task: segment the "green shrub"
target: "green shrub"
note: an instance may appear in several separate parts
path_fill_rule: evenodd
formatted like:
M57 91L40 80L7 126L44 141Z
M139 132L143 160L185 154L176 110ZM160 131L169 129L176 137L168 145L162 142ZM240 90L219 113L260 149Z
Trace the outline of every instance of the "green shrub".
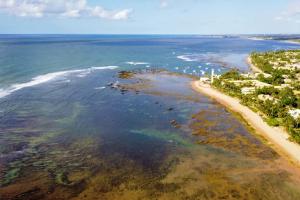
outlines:
M221 80L224 79L222 80L227 79L240 80L244 79L243 78L240 74L238 70L234 69L232 70L231 70L227 72L222 75L221 76L220 78Z
M298 101L296 96L294 94L292 89L287 87L283 89L279 92L279 97L281 106L288 106L297 107L297 101Z
M279 120L276 118L268 118L266 121L268 125L273 126L279 126L280 124Z

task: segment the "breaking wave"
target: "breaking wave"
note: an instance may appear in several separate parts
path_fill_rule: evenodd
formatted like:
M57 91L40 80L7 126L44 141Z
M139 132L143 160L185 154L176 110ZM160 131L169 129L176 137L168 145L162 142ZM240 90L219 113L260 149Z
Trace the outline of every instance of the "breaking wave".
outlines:
M0 98L2 98L11 94L14 92L15 92L24 88L31 87L37 85L54 80L57 78L66 76L72 74L77 74L77 77L84 77L96 70L106 70L110 69L111 70L116 69L119 67L117 66L105 66L101 67L92 67L85 69L71 70L55 72L37 76L31 79L31 81L23 83L14 84L5 89L0 89Z
M181 56L177 56L177 58L183 60L187 62L193 62L198 61L200 60L193 55L179 55Z
M145 62L137 62L129 61L131 62L126 62L126 64L137 66L135 65L149 65L149 63Z

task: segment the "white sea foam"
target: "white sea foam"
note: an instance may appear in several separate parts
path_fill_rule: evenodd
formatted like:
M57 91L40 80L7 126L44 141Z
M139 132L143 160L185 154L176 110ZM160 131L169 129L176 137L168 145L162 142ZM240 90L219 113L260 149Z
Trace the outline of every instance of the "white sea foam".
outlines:
M103 66L99 67L94 67L88 68L92 70L97 70L108 69L113 70L119 68L118 66Z
M137 62L129 61L131 62L126 62L126 64L137 66L135 65L147 65L150 63L144 62Z
M72 81L68 79L64 79L64 80L59 81L59 83L70 83Z
M87 76L87 75L91 73L91 69L90 69L83 71L78 74L77 77L78 77L82 78Z
M66 76L72 74L76 74L78 73L77 77L83 77L95 70L114 69L118 68L118 66L105 66L101 67L93 67L85 69L73 70L63 71L51 73L46 74L37 76L31 79L31 81L23 83L14 84L9 87L5 89L0 89L0 98L2 98L9 95L14 92L15 92L24 88L30 87L51 81L57 78Z
M99 87L93 88L96 90L102 90L106 88L107 87L102 86L104 87Z
M187 62L193 62L198 60L194 58L189 55L179 55L181 56L177 56L177 58L183 60Z
M266 40L266 39L258 37L248 37L249 40L260 41Z

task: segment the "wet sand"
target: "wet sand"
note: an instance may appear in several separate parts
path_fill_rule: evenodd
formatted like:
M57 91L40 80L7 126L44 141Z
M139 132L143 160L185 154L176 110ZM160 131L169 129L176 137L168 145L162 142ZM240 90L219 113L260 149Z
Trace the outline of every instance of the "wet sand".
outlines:
M265 137L280 150L289 156L295 163L300 164L300 146L297 144L290 141L288 133L281 129L269 126L258 114L249 109L248 107L241 105L238 99L228 96L214 89L209 85L203 84L198 81L194 81L192 84L192 88L197 91L206 95L214 99L221 104L234 111L241 115L255 130L259 134L263 135Z

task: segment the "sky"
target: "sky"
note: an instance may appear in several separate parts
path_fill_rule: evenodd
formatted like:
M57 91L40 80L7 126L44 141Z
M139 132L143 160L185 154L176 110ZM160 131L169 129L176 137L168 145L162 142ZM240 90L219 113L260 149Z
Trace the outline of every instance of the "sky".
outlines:
M300 34L300 0L188 0L0 0L0 34L112 34Z

